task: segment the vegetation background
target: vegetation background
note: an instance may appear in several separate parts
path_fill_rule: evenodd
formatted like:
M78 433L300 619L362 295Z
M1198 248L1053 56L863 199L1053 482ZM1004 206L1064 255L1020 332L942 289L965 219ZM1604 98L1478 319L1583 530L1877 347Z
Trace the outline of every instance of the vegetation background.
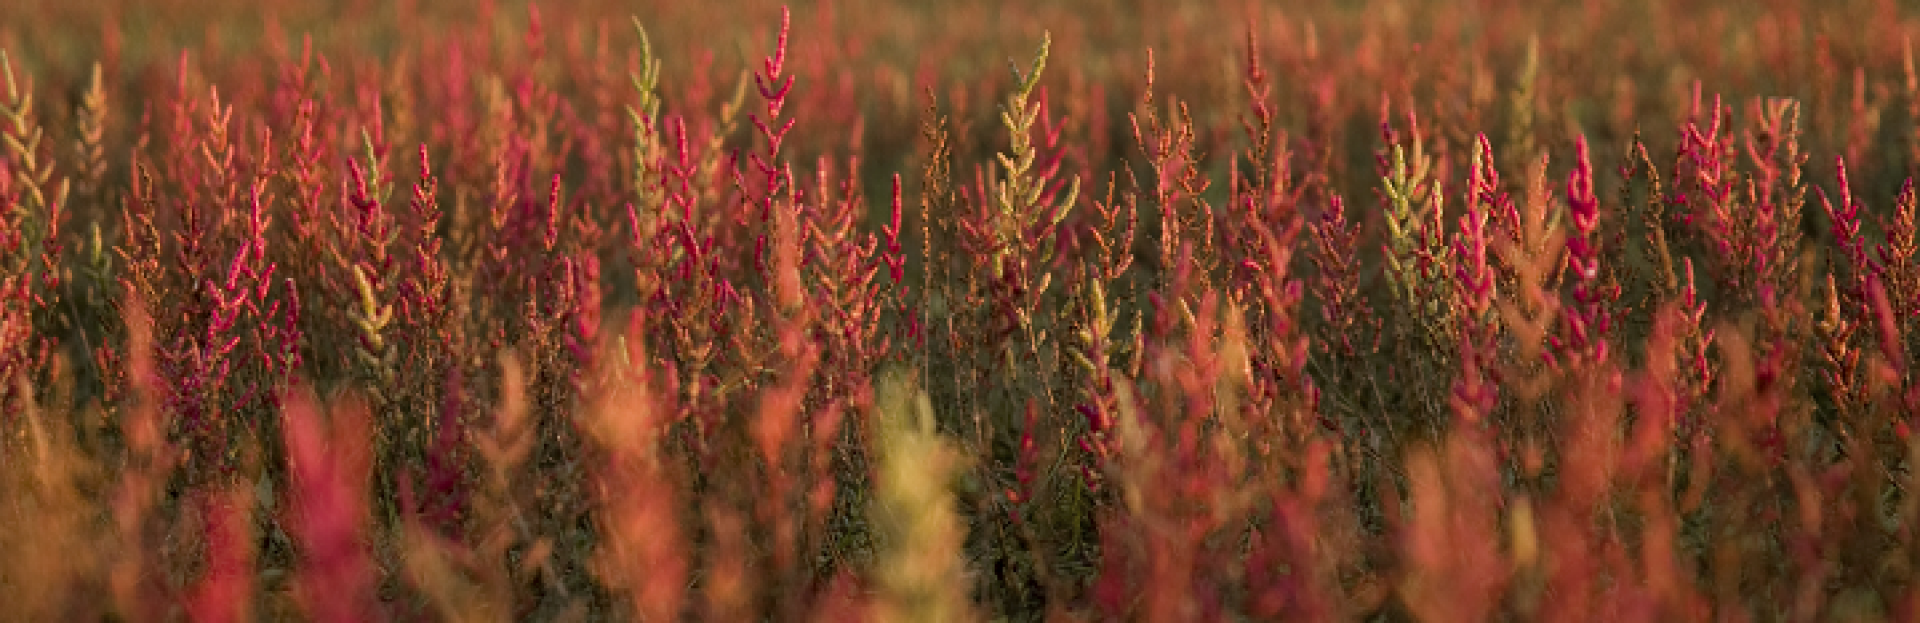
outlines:
M1920 265L1913 175L1920 170L1920 10L1893 0L1298 1L762 2L13 1L0 19L0 596L2 620L1422 620L1915 620L1920 614L1914 424L1920 413Z

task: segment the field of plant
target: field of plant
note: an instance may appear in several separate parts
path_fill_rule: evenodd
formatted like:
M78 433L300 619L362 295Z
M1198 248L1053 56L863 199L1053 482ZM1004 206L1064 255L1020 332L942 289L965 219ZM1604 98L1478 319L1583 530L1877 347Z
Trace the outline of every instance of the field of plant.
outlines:
M1920 621L1920 261L1920 9L1891 0L1425 2L1412 0L648 1L15 0L0 9L0 621L1057 621Z

